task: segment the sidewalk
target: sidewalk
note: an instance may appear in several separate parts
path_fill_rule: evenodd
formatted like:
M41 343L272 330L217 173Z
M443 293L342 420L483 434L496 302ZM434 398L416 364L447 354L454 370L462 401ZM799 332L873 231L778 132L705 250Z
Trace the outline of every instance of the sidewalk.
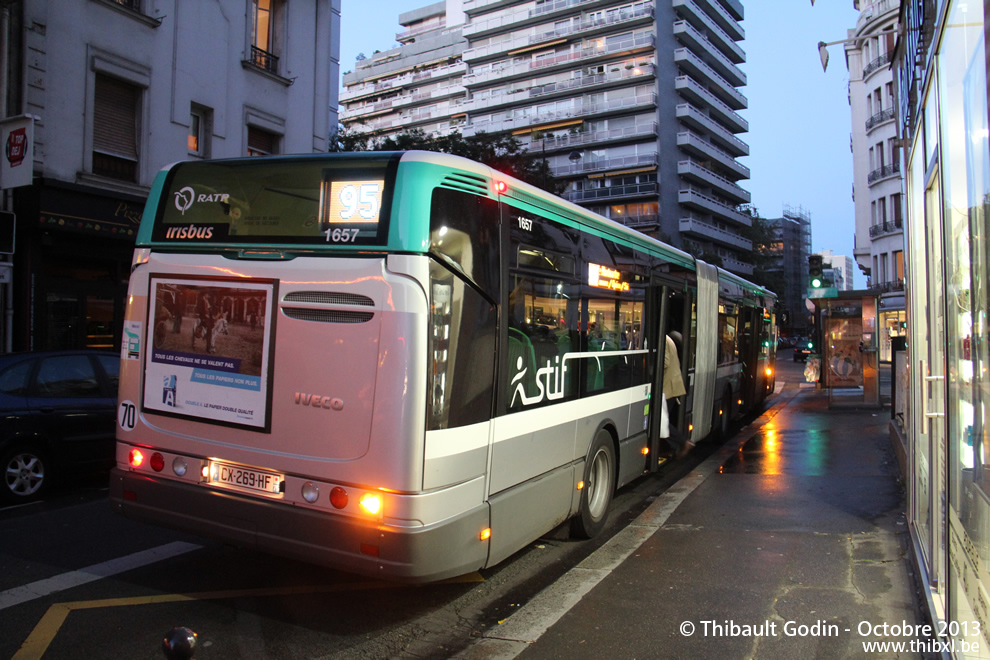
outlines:
M903 490L888 434L888 415L882 411L828 411L826 394L792 384L779 394L770 410L653 503L643 515L585 561L458 657L468 658L856 658L932 658L930 642L913 629L901 636L900 628L926 623L915 589ZM904 645L870 650L863 644L879 640Z

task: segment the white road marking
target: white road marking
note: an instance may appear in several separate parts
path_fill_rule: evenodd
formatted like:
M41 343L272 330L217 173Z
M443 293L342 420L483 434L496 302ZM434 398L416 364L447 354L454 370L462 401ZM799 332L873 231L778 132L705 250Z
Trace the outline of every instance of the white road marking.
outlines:
M0 610L114 575L151 564L198 549L199 545L183 542L173 542L161 546L97 564L78 570L65 573L0 592Z

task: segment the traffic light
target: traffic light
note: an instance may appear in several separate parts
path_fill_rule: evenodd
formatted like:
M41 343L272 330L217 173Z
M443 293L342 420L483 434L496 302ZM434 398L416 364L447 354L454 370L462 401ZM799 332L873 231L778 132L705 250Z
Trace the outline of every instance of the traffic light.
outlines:
M823 270L823 255L813 254L809 256L809 286L812 288L817 289L822 287L824 283Z

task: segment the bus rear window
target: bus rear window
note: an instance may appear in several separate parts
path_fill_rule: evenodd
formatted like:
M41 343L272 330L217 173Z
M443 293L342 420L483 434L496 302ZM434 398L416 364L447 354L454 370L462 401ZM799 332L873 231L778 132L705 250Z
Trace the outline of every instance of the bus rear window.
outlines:
M151 236L154 242L183 243L304 244L310 246L384 245L387 241L392 192L397 159L389 156L369 157L304 157L297 159L249 159L180 163L168 175Z

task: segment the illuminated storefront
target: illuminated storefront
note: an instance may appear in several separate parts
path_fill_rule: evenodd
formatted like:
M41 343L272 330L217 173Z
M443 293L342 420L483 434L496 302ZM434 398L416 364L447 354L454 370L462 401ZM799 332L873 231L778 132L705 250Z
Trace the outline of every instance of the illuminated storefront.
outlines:
M909 458L909 515L916 554L928 592L932 614L956 641L956 657L990 657L990 510L990 340L987 327L990 296L987 286L990 240L986 227L990 196L986 62L988 57L984 28L984 2L969 0L903 0L900 10L901 31L895 64L898 74L901 131L905 142L908 208L908 347L911 378L908 433ZM893 328L896 319L888 318L884 327Z

